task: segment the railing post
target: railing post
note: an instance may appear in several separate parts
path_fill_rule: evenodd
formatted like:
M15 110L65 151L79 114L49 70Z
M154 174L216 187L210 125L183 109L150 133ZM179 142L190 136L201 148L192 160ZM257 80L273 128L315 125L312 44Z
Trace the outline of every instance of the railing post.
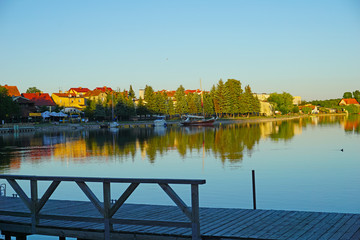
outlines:
M36 232L37 218L37 212L36 214L38 199L38 189L37 180L32 179L31 181L30 179L31 195L31 219L32 233L34 233Z
M200 228L199 209L199 198L198 185L196 184L191 184L191 192L192 210L192 240L199 240L201 239L200 232Z
M110 220L111 195L110 188L110 182L103 182L103 188L104 206L104 239L106 240L110 240L110 233L111 229Z
M256 210L256 196L255 181L255 172L256 171L252 170L252 182L253 198L253 209Z

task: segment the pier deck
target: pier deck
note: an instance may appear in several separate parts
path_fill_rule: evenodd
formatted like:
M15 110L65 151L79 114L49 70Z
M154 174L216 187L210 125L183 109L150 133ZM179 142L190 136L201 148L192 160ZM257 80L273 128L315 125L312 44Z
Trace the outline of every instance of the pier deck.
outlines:
M266 210L235 209L219 208L200 208L201 239L208 239L360 239L360 214L325 213L313 212ZM101 219L101 216L90 202L62 200L48 200L41 212L40 219L37 225L35 234L39 234L59 236L70 236L85 239L103 239L104 233L104 224L97 222L82 222L81 218ZM150 226L114 224L111 233L111 239L191 239L191 229L178 227ZM124 204L114 216L114 218L186 222L186 217L177 206L144 205L140 204ZM22 217L23 213L30 214L30 212L19 198L9 197L0 197L0 230L12 232L31 233L31 219L27 217ZM74 216L73 221L50 219L42 220L41 216L52 215L62 216L65 212L67 216ZM13 216L7 215L5 211L11 211Z

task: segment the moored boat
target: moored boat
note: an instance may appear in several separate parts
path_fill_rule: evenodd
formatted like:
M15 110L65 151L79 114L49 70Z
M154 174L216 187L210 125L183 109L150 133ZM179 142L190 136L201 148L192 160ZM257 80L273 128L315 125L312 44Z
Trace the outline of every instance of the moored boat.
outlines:
M217 119L213 117L209 119L205 119L205 117L201 116L189 115L188 114L184 120L180 122L181 125L186 126L213 126L213 125L216 120Z

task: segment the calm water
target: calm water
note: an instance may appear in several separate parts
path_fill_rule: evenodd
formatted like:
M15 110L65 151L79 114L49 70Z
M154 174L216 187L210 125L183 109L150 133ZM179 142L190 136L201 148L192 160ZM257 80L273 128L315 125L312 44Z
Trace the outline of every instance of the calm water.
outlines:
M360 136L360 116L327 116L279 122L269 122L250 124L225 124L212 128L190 128L176 127L164 129L141 128L131 129L121 129L115 133L105 130L79 131L52 133L37 133L0 136L0 173L9 174L112 177L155 178L181 178L206 179L207 184L200 186L200 206L206 206L232 208L252 208L251 175L252 168L256 171L257 207L263 209L304 210L338 212L360 213L360 160L359 156ZM136 190L128 202L171 204L166 195L156 186L143 186ZM84 195L75 185L62 183L53 195L55 199L85 199ZM190 187L176 187L175 188L188 204ZM126 187L120 184L112 187L113 199ZM97 194L101 197L100 185L90 185ZM8 186L8 196L13 193ZM44 183L41 189L48 184Z

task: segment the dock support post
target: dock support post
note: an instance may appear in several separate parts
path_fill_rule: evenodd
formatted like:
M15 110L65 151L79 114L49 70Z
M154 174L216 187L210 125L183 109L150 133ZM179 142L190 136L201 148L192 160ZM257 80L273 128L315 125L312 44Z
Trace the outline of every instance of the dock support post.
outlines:
M191 192L192 210L192 240L199 240L201 239L200 234L200 229L199 210L199 200L198 185L196 184L192 184L191 187Z
M38 195L38 189L37 180L30 180L31 190L31 219L32 233L34 233L36 232L37 218L37 214L36 209L37 211Z
M110 213L111 201L110 182L103 182L103 188L104 206L104 239L106 240L110 240L110 232L112 227L110 223Z
M255 172L256 171L252 170L252 182L253 198L253 209L256 210L256 197L255 182Z

